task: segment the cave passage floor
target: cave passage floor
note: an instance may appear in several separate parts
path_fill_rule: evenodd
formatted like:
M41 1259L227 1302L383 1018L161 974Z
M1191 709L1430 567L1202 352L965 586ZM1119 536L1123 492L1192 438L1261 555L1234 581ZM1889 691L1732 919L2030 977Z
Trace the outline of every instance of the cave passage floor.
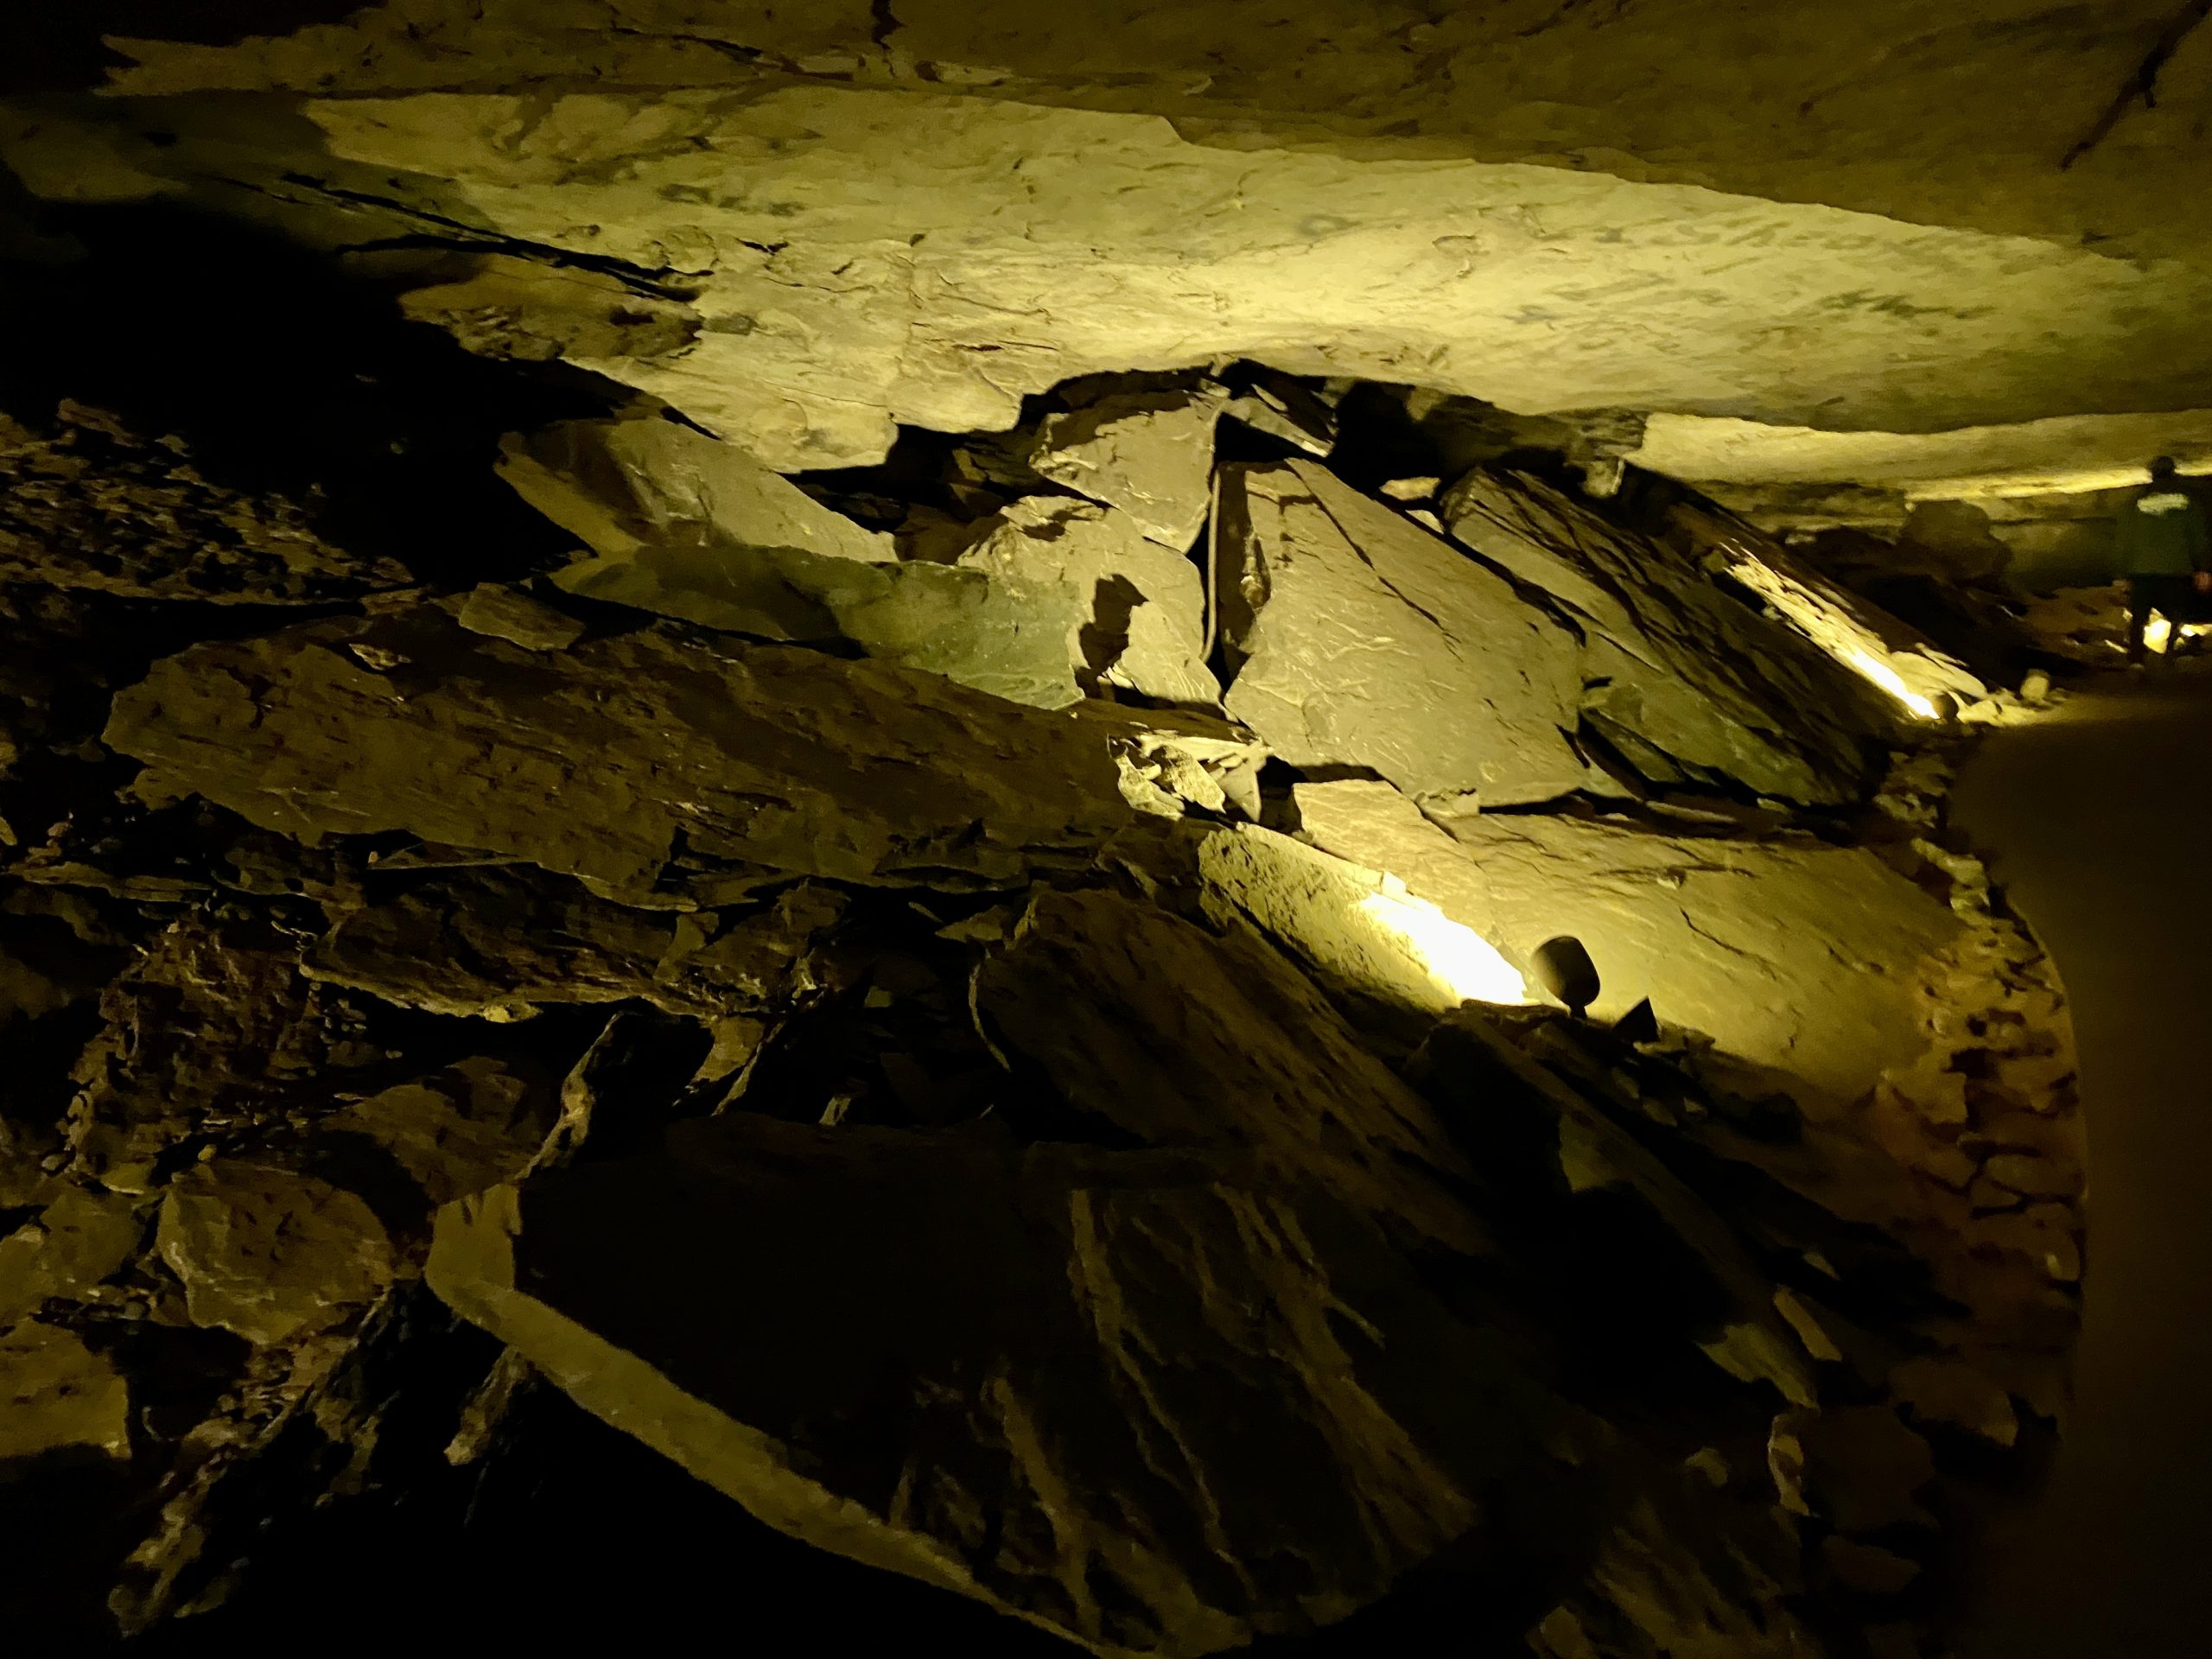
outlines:
M2054 956L2069 989L2080 1051L2091 1179L2089 1254L2074 1404L2044 1496L2000 1532L1964 1659L2087 1659L2104 1655L2202 1652L2212 1637L2212 1436L2206 1421L2208 1379L2212 1377L2212 664L2171 678L2101 683L2076 694L2044 721L1995 734L1967 767L1954 815Z

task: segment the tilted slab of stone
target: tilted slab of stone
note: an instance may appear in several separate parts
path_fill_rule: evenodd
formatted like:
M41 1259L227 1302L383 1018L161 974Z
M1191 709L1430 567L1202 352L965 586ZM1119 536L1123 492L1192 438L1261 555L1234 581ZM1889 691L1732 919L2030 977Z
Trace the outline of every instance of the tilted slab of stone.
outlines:
M1215 426L1228 401L1226 391L1211 387L1191 392L1129 392L1113 395L1045 419L1029 461L1039 475L1127 513L1148 538L1177 551L1187 550L1208 520Z
M792 1125L742 1114L679 1126L658 1154L567 1168L442 1211L428 1271L432 1287L592 1410L804 1541L980 1599L1104 1655L1196 1656L1334 1622L1381 1595L1400 1574L1484 1519L1489 1490L1557 1478L1548 1405L1494 1344L1447 1316L1370 1223L1321 1184L1257 1185L1240 1158L1052 1145L1022 1151L988 1135Z
M1072 591L1082 620L1073 658L1100 682L1166 702L1217 704L1221 689L1205 663L1205 598L1199 568L1183 554L1146 537L1134 514L1061 498L1032 496L1009 504L987 537L957 558L962 568L987 573L1003 585L1064 584Z
M1639 770L1670 784L1669 762L1688 776L1726 779L1763 795L1814 804L1840 804L1860 798L1869 779L1860 740L1886 732L1891 722L1864 685L1791 632L1723 593L1682 553L1611 525L1539 481L1521 474L1478 468L1446 493L1443 515L1453 536L1520 582L1549 595L1585 633L1583 714Z
M706 1015L760 1007L777 995L816 932L833 921L842 906L835 893L801 887L751 917L638 910L596 896L573 882L524 867L459 870L416 882L403 892L343 916L308 952L302 969L310 976L370 993L391 1002L444 1014L508 1020L528 1017L542 1003L594 1003L639 999L673 1012Z
M1316 1179L1413 1241L1473 1252L1483 1247L1481 1230L1449 1189L1462 1157L1434 1110L1360 1044L1344 1020L1303 974L1249 925L1227 918L1223 934L1108 893L1041 893L1006 950L986 963L976 980L975 1005L999 1042L1025 1053L1052 1077L1071 1104L1153 1146L1238 1148L1281 1177Z
M1668 512L1668 527L1709 570L1717 569L1751 589L1824 652L1924 719L1940 715L1943 698L1961 707L1987 696L1991 689L1965 664L1917 630L1836 582L1732 513L1679 504Z
M1580 786L1587 770L1566 734L1576 726L1581 691L1578 641L1488 568L1309 462L1224 468L1217 522L1218 600L1223 639L1238 666L1225 705L1294 766L1368 766L1414 796L1473 797L1489 805L1548 800Z
M597 553L551 575L564 591L771 640L815 643L847 641L880 659L935 673L1014 701L1057 709L1077 701L1076 635L1091 610L1087 600L1046 569L1009 573L898 561L892 537L864 531L730 444L664 419L569 423L506 441L500 472L526 500L590 545Z
M134 788L150 802L196 793L299 839L404 830L430 842L504 854L581 880L608 897L681 905L681 868L735 863L861 882L1018 883L1040 869L1076 865L1131 817L1103 742L1073 720L1020 708L931 676L779 647L697 644L656 629L582 643L553 658L467 632L435 607L377 620L319 622L252 641L204 645L156 664L146 680L117 696L105 741L146 764Z
M1711 1036L1719 1053L1816 1104L1844 1105L1865 1095L1885 1069L1910 1061L1926 1044L1916 995L1926 962L1959 939L1963 926L1948 908L1867 850L1807 842L1668 836L1621 823L1518 814L1451 817L1448 834L1386 785L1348 782L1297 787L1303 830L1323 849L1399 875L1411 890L1507 950L1524 957L1550 938L1571 934L1588 947L1605 984L1592 1013L1616 1019L1648 996L1660 1020Z
M868 531L812 499L739 447L669 419L640 418L561 423L533 433L512 435L504 441L499 474L529 503L603 556L615 556L663 544L786 548L862 562L887 562L894 557L889 537Z
M494 1060L474 1056L429 1077L392 1087L331 1114L319 1127L323 1132L357 1135L383 1148L412 1179L433 1204L443 1204L520 1175L545 1142L556 1114L550 1095Z

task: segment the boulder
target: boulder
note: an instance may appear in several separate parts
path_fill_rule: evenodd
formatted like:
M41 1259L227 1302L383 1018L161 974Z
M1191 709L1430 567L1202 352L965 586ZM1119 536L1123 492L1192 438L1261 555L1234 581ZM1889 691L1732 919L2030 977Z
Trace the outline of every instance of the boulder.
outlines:
M61 1192L32 1219L0 1240L0 1328L35 1312L49 1299L75 1297L118 1273L137 1251L144 1228L131 1195L73 1186Z
M1076 594L1043 572L1004 582L981 570L898 561L894 543L824 506L734 446L666 419L575 423L506 440L500 472L527 501L590 545L596 555L553 574L563 591L772 640L811 643L850 642L872 657L935 673L1015 701L1055 709L1077 700L1069 652L1084 609Z
M377 1217L360 1198L318 1179L272 1163L240 1159L221 1159L194 1166L171 1183L162 1200L156 1239L161 1258L181 1282L193 1323L226 1329L257 1344L275 1344L334 1325L372 1300L392 1280L395 1266L391 1242Z
M1225 707L1294 766L1369 766L1414 797L1470 798L1487 806L1548 800L1580 786L1588 771L1570 739L1581 692L1575 636L1520 598L1504 579L1387 506L1363 497L1311 462L1224 468L1217 533L1220 632L1235 671Z
M540 1148L552 1126L552 1104L523 1078L493 1059L473 1057L431 1076L382 1091L330 1116L321 1126L329 1131L360 1135L383 1148L402 1166L434 1204L443 1204L519 1175Z

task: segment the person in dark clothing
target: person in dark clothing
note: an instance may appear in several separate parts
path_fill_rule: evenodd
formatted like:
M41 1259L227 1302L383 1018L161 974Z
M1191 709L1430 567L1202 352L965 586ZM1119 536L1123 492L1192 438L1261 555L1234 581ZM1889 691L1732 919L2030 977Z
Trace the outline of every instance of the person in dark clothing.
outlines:
M2150 487L2121 512L2116 528L2117 561L2128 588L2127 658L2132 665L2144 661L2146 628L2154 612L2164 617L2175 637L2195 610L2195 594L2212 591L2212 527L2201 504L2179 485L2177 463L2162 456L2150 464Z

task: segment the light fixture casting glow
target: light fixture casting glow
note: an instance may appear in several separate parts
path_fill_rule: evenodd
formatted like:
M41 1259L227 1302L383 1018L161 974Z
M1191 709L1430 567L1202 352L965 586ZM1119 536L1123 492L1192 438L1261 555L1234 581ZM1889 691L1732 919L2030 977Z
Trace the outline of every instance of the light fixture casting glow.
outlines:
M1912 690L1895 667L1864 649L1850 648L1841 653L1841 660L1857 673L1885 692L1920 719L1937 720L1939 712L1932 700Z
M1424 899L1377 890L1366 895L1360 902L1360 912L1404 943L1438 985L1459 1000L1497 1004L1522 1005L1531 1001L1523 976L1486 940Z
M2167 654L2177 642L2199 639L2212 632L2212 625L2196 623L2183 624L2177 630L2163 612L2154 612L2146 623L2144 635L2145 648L2154 654Z

